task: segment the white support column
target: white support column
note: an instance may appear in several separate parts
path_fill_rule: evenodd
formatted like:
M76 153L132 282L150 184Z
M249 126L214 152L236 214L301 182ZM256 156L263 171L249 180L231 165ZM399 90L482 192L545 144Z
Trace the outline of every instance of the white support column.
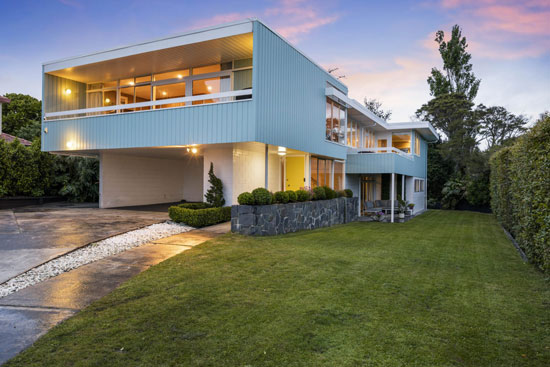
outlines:
M268 157L268 144L266 144L265 147L265 189L268 189Z
M405 200L405 175L401 175L402 177L402 182L401 199L404 200Z
M395 194L395 173L392 173L391 180L391 223L394 223L394 212Z

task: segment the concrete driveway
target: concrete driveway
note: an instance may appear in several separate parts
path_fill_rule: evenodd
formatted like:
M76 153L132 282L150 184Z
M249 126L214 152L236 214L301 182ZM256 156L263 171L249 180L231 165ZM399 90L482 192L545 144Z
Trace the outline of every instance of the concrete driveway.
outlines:
M40 206L32 206L19 208L11 210L0 210L0 284L17 275L60 255L92 242L108 237L169 219L167 213L168 204L118 209L99 209L97 204L85 204L53 203Z

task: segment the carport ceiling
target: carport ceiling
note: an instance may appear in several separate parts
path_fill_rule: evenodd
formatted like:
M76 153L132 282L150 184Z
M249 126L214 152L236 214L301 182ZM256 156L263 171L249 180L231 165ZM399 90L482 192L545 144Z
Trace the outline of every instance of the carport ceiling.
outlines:
M214 64L252 57L253 37L252 33L243 34L175 47L148 52L95 63L77 66L49 72L49 74L85 83L115 80L130 77L145 75L174 70Z

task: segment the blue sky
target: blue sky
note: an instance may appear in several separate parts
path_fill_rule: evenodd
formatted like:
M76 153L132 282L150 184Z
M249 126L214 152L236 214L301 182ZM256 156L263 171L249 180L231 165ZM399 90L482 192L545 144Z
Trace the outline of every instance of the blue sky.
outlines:
M432 38L439 28L449 33L453 24L460 24L468 41L475 73L483 81L476 102L488 105L502 105L514 113L535 118L550 106L550 0L494 0L358 1L319 0L217 1L68 0L16 1L0 0L2 35L0 39L0 95L11 92L24 93L40 98L42 62L73 56L184 32L192 29L254 16L260 18L325 68L339 67L335 74L346 76L342 80L350 89L349 95L361 101L366 96L379 99L385 108L393 110L392 121L408 121L418 107L430 98L426 79L433 66L441 67L436 45Z

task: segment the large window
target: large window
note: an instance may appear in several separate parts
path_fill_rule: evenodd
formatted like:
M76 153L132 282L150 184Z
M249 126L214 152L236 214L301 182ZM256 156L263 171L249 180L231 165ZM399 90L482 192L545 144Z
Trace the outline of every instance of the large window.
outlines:
M421 152L420 139L417 134L416 132L415 135L415 148L414 153L419 156L420 156Z
M414 191L417 192L424 192L424 180L420 179L415 179L414 182Z
M336 190L340 190L344 189L344 163L340 161L334 161L330 159L325 159L316 157L312 157L310 162L311 178L311 186L312 188L320 186L328 186Z
M326 140L333 141L339 143L344 144L345 135L346 117L346 113L345 108L333 101L327 98L326 101Z
M409 133L393 133L392 138L392 147L396 148L405 153L411 153L411 134Z
M334 161L334 190L343 190L344 188L344 163L340 161Z
M212 94L226 92L233 90L244 90L252 88L252 59L247 59L187 69L179 69L153 74L102 82L91 83L87 84L87 93L86 104L88 108L123 105L144 102ZM164 105L148 106L108 111L104 112L89 113L89 115L106 113L127 112L131 111L184 106L191 105L190 101L186 103L168 103ZM216 98L194 101L192 104L201 104L227 101L233 98ZM244 95L233 99L247 99L252 96Z

